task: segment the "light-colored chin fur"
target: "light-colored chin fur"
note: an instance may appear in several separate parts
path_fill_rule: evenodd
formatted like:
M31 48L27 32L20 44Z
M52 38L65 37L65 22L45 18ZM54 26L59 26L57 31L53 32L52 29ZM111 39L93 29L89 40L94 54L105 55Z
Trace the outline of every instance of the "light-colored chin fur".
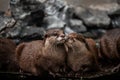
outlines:
M57 40L58 45L60 43L64 43L65 41L65 39L61 37L58 37Z
M62 37L58 37L57 40L58 41L64 40L63 39Z
M65 40L61 37L57 37L59 38L55 38L57 39L53 41L50 41L50 39L46 39L45 44L45 46L54 45L64 44Z

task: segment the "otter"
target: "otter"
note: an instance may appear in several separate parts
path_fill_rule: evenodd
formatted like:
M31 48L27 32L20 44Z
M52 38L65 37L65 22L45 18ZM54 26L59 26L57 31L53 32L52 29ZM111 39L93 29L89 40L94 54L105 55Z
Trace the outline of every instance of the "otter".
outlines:
M106 32L100 39L100 51L99 49L100 53L100 58L104 60L104 62L112 63L113 65L113 62L119 62L120 58L120 30L118 27L117 29L113 29Z
M88 39L84 38L81 34L74 33L70 33L69 35L68 33L66 44L68 48L67 61L67 63L68 67L73 71L71 72L78 73L93 71L93 70L96 71L100 69L98 69L97 54L97 49L96 44L94 40L90 38L86 38Z
M57 74L58 73L62 72L62 69L65 65L66 49L64 44L65 40L65 35L63 30L59 29L51 29L47 30L47 31L45 35L44 40L38 40L30 42L25 42L18 45L16 49L16 56L20 67L23 71L31 73L35 76L43 76L48 73L52 74L53 76Z
M18 67L16 62L15 53L16 44L10 39L2 38L0 38L0 71L8 72L6 71L10 72L9 71L13 72L18 70Z

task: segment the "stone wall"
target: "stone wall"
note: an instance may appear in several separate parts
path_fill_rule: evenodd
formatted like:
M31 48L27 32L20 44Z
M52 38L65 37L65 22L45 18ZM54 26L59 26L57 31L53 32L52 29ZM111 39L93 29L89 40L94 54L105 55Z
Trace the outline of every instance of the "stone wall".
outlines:
M86 37L90 37L97 40L104 34L107 30L115 28L120 28L120 7L119 0L11 0L10 4L11 4L12 17L7 17L3 15L0 16L0 21L1 19L0 26L0 36L3 37L11 38L13 39L17 42L25 41L29 41L37 39L42 39L46 29L53 28L62 28L64 29L66 33L74 32L81 33Z

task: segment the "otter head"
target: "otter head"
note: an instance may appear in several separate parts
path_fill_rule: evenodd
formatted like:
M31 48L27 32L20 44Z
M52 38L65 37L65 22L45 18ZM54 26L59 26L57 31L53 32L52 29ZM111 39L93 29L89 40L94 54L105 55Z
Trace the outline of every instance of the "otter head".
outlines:
M85 38L81 35L76 33L71 33L67 35L66 39L66 43L68 46L69 47L73 45L79 45L79 47L83 45L82 44L85 42Z
M89 43L89 40L86 40L82 35L75 33L71 33L69 34L68 34L66 42L66 44L68 47L68 65L73 71L78 72L78 71L85 72L92 70L93 70L93 67L96 66L95 57L94 56L94 52L93 54L91 50L93 49L89 48L90 47L94 47L89 45L91 44L87 44Z
M65 41L65 35L63 30L59 29L50 29L46 32L45 37L45 42L49 42L51 44L63 44Z

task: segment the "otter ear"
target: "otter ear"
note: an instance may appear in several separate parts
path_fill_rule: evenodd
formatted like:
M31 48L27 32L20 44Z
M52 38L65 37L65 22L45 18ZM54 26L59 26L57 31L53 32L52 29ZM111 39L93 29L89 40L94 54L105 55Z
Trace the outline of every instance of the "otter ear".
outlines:
M45 39L49 37L50 37L49 33L45 33L44 38Z
M98 53L96 43L93 39L89 38L88 38L86 39L85 40L86 46L90 52L92 52L95 56L99 56L98 55L97 51Z
M46 33L44 36L44 38L45 40L48 36Z
M48 38L48 34L45 34L44 37L43 41L44 40L45 43L47 36Z

